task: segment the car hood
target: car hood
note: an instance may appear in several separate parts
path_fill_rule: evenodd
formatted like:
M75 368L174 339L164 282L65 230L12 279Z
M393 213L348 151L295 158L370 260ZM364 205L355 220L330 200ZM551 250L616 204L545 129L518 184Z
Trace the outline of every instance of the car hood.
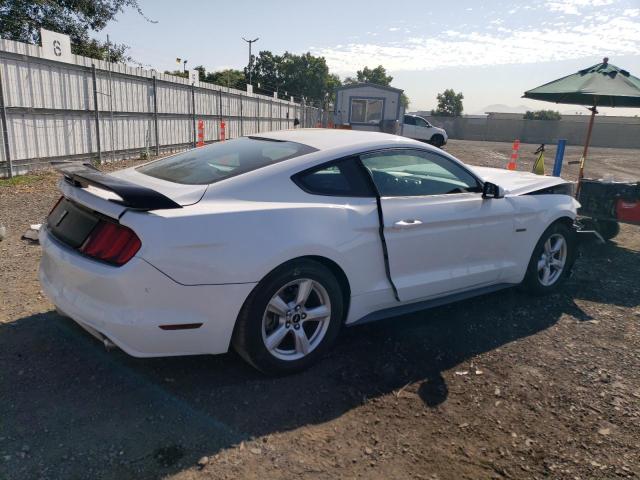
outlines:
M519 195L565 183L568 181L558 177L538 175L530 172L514 171L499 168L479 167L470 167L474 173L484 181L488 181L497 185L504 189L506 194Z

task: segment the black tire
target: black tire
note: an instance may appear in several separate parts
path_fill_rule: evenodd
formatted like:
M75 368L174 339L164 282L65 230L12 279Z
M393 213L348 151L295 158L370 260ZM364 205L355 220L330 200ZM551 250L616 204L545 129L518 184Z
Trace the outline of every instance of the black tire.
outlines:
M444 145L444 138L441 134L436 134L431 137L431 139L429 143L434 146L440 148Z
M608 241L614 238L619 234L620 230L620 226L618 222L614 220L595 220L595 229L603 238L603 239Z
M522 284L525 290L535 295L545 295L555 292L559 288L569 275L577 254L577 248L576 235L574 230L561 221L557 221L547 228L540 238L535 247L530 260L525 277ZM545 247L545 243L552 237L557 238L558 235L564 238L567 247L566 258L563 269L554 281L550 284L545 284L541 278L538 268L538 263L541 259Z
M283 375L302 371L318 361L334 343L343 323L344 307L343 293L337 280L331 271L321 263L311 260L298 260L287 263L273 271L256 286L245 302L237 320L232 341L235 350L250 364L264 373L272 375ZM303 357L298 359L284 360L275 356L268 349L263 338L263 317L270 301L282 288L297 279L309 279L321 285L330 299L331 306L327 329L315 348Z

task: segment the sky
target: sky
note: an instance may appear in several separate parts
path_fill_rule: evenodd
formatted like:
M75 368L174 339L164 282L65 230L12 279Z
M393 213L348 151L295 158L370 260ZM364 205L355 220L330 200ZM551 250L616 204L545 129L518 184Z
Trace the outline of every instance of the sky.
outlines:
M209 71L246 67L248 60L248 45L241 38L258 38L253 51L268 50L279 54L286 51L324 56L331 71L341 77L354 76L358 69L383 65L394 78L391 85L405 90L411 102L409 110L429 110L435 107L437 93L449 88L463 92L465 114L482 113L487 106L498 104L535 109L550 108L566 113L586 112L584 108L522 99L524 91L600 62L605 55L610 62L640 77L640 0L541 0L537 1L455 0L449 2L330 0L315 1L267 0L206 1L202 0L138 0L145 15L158 23L149 23L134 10L127 10L105 29L93 36L104 39L108 33L112 41L129 45L129 54L145 68L175 70L177 57L188 59L187 68L202 65ZM640 115L640 109L600 109L605 115Z

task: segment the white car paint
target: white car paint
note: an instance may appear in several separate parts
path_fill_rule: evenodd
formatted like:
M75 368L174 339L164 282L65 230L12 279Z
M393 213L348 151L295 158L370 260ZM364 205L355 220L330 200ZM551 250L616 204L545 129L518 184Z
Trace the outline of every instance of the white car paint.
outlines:
M402 130L402 135L406 137L431 143L434 143L434 136L438 135L442 136L443 141L442 146L448 141L448 135L444 129L434 126L422 117L416 115L406 114L404 116Z
M55 305L80 324L105 337L133 356L157 356L227 352L239 310L256 284L277 266L301 256L314 256L337 264L349 282L351 296L345 321L348 325L381 310L488 286L521 283L536 242L551 223L560 218L574 219L578 203L568 195L521 195L530 191L564 183L563 179L502 170L463 166L479 177L499 184L507 192L504 199L483 199L479 192L413 197L385 197L381 199L391 275L398 291L399 301L385 273L376 199L307 194L290 177L308 168L362 152L402 147L434 152L460 165L464 165L447 153L420 142L382 133L340 130L304 129L259 134L266 138L293 141L314 147L317 151L204 186L183 186L151 177L131 168L111 175L150 187L180 201L184 208L139 212L110 201L112 194L95 187L78 188L61 181L63 196L112 218L135 231L143 245L134 258L120 268L93 261L54 240L45 227L39 235L44 250L39 274L44 291ZM163 331L157 326L168 323L204 323L196 330ZM402 225L408 220L419 220L418 225Z

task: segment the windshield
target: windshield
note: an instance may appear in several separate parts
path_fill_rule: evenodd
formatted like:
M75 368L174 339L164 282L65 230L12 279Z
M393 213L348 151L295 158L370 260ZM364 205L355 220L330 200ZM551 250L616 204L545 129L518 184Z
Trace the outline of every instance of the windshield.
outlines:
M175 183L196 185L209 184L261 168L265 166L316 151L313 147L293 142L272 140L258 137L243 137L218 143L191 150L147 164L137 168L138 172L157 178Z

